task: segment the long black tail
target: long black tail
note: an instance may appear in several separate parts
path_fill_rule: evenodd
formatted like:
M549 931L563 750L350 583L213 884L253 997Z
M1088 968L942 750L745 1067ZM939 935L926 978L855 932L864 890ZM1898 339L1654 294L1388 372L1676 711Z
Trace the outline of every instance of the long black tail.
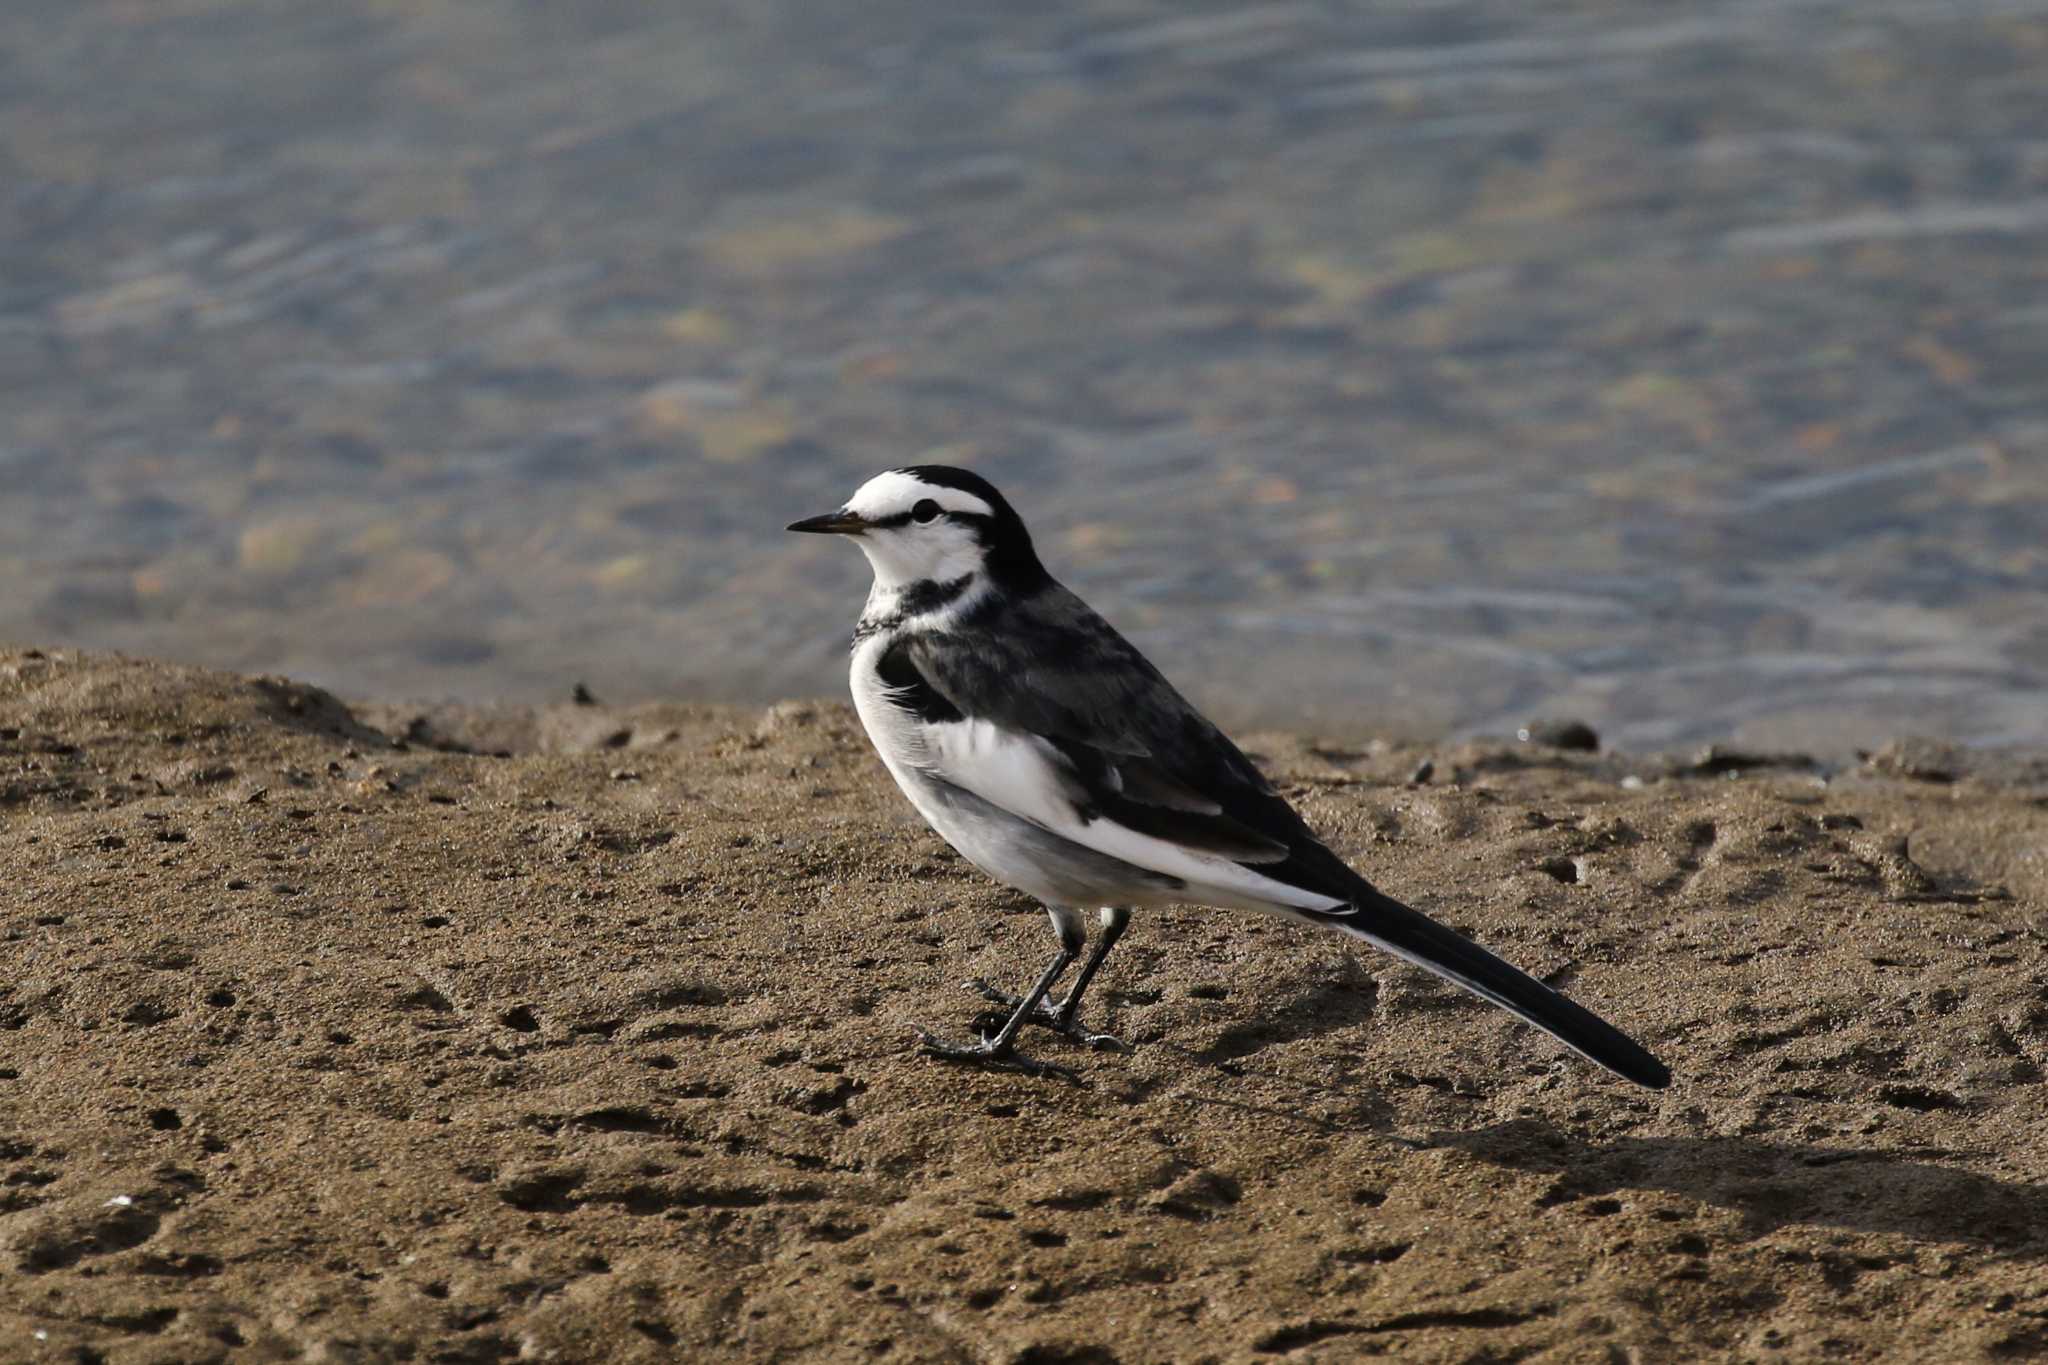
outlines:
M1482 948L1357 879L1349 913L1307 916L1316 922L1358 936L1403 959L1439 975L1541 1029L1590 1060L1635 1083L1658 1090L1670 1084L1670 1070L1630 1037L1589 1011Z

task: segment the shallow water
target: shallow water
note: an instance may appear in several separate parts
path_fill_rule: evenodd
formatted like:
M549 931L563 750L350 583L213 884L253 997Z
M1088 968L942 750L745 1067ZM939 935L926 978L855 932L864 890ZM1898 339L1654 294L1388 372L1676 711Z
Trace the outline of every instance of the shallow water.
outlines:
M0 26L0 637L117 647L304 676L348 693L557 697L580 679L606 697L836 693L865 572L849 548L782 536L784 521L833 506L870 471L915 459L974 463L1013 494L1054 568L1232 721L1419 731L1508 729L1535 714L1577 714L1630 747L1722 738L1836 749L1912 729L1983 741L2048 742L2048 0L1784 0L1692 5L964 3L643 5L14 0Z

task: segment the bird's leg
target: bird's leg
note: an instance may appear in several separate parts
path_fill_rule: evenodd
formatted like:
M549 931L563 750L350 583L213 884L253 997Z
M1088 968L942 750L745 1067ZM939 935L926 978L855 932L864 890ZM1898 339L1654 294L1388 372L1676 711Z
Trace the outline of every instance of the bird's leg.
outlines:
M1089 1047L1128 1052L1129 1046L1113 1035L1093 1033L1075 1022L1080 1001L1106 957L1127 928L1130 918L1129 909L1105 907L1101 912L1101 932L1093 949L1063 1000L1056 1003L1043 998L1025 1021L1043 1025ZM998 990L984 981L976 980L966 984L985 998L1014 1009L1022 1005L1020 998ZM1055 914L1054 921L1066 944L1070 921Z
M1056 1012L1054 1027L1091 1047L1106 1047L1116 1050L1128 1050L1127 1044L1109 1035L1092 1033L1078 1025L1075 1020L1081 999L1105 959L1126 930L1130 919L1130 909L1105 907L1101 912L1101 931L1093 949Z
M1048 991L1077 955L1079 945L1063 934L1060 949L1051 963L994 1035L983 1037L979 1043L970 1045L947 1043L918 1029L919 1038L928 1053L945 1059L972 1062L991 1067L1040 1074L1072 1075L1066 1069L1019 1055L1015 1051L1015 1037L1027 1018L1040 1009Z

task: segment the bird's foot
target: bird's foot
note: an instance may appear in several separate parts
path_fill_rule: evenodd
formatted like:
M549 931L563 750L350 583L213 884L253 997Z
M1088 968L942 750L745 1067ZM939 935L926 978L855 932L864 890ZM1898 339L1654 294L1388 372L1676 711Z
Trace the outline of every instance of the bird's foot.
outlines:
M1128 1053L1133 1051L1130 1045L1113 1035L1091 1032L1066 1013L1064 1005L1042 1000L1026 1018L1025 1022L1042 1026L1090 1049ZM1000 990L985 980L977 978L964 983L965 988L996 1004L1013 1011L1021 1005L1023 998Z
M939 1039L920 1028L915 1033L926 1054L945 1060L967 1063L988 1069L1010 1071L1033 1075L1053 1076L1076 1082L1079 1078L1071 1069L1025 1056L1016 1052L1013 1043L998 1044L993 1038L984 1037L975 1044L958 1044Z

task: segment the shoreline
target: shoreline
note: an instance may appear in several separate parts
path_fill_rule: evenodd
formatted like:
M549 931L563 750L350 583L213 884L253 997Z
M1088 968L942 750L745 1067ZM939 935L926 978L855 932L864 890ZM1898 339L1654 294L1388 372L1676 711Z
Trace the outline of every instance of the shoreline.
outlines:
M1177 909L1139 917L1091 999L1131 1055L1081 1053L1040 1034L1026 1047L1076 1067L1078 1084L967 1070L918 1056L911 1027L963 1035L978 1013L962 979L1021 980L1051 945L1043 915L955 858L895 793L844 704L443 707L342 703L312 687L104 654L0 648L0 923L14 964L0 990L0 1292L0 1342L21 1359L442 1358L1037 1360L1464 1358L1593 1350L1660 1358L1872 1359L2048 1350L2048 756L1904 741L1842 771L1472 742L1426 745L1241 735L1334 847L1389 892L1467 933L1606 1016L1672 1064L1670 1091L1638 1092L1451 987L1340 939L1236 914Z

